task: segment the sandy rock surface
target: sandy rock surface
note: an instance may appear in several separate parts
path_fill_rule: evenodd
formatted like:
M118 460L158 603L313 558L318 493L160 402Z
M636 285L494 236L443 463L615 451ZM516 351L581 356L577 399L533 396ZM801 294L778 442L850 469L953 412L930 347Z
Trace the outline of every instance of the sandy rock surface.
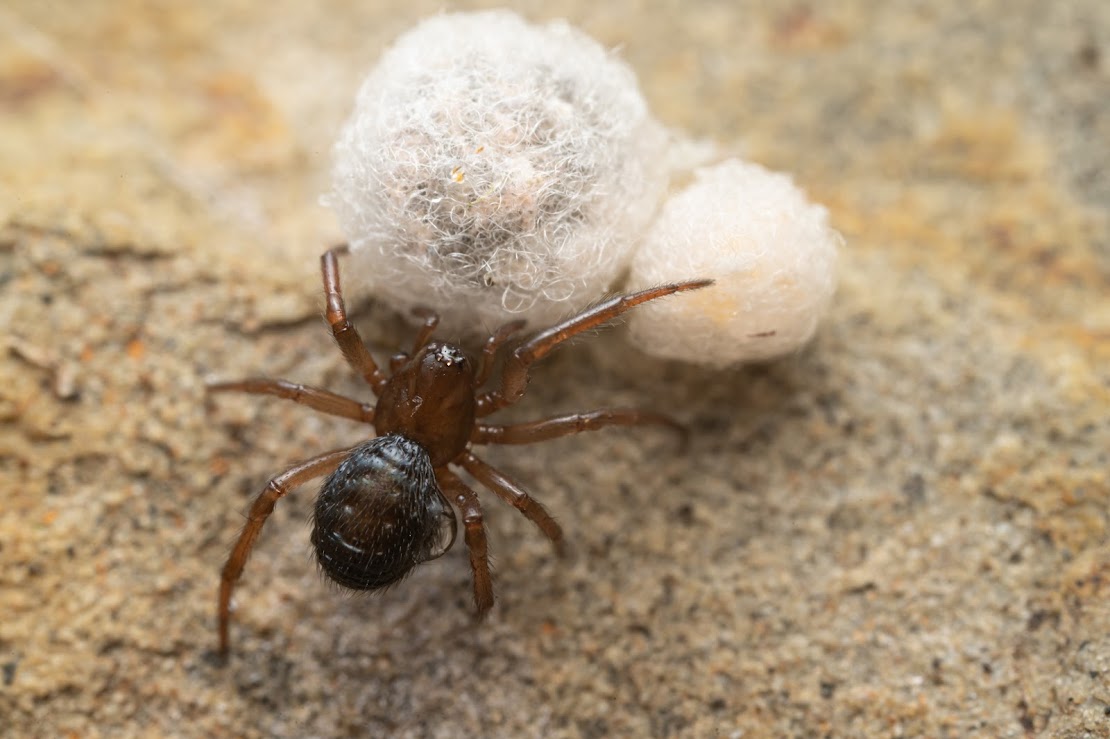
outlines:
M528 419L609 404L662 409L691 425L689 449L659 429L620 430L483 454L525 483L564 523L573 552L563 561L518 513L485 496L499 603L487 622L473 621L465 550L460 546L381 597L346 597L318 577L307 546L312 487L281 501L237 590L231 663L214 661L216 583L249 501L284 465L358 440L366 429L274 399L227 396L206 404L203 382L265 373L368 398L322 327L317 255L340 234L316 198L327 186L329 149L362 76L391 38L441 6L429 2L359 3L324 10L293 2L47 4L16 0L0 8L0 730L10 736L683 736L1106 736L1110 730L1110 95L1110 5L1095 0L800 4L583 2L518 3L528 18L566 17L630 60L658 117L770 168L791 172L845 235L840 292L816 342L796 358L722 374L643 358L617 328L562 351L535 373L529 397L506 417ZM359 328L383 353L408 338L401 321L350 285Z

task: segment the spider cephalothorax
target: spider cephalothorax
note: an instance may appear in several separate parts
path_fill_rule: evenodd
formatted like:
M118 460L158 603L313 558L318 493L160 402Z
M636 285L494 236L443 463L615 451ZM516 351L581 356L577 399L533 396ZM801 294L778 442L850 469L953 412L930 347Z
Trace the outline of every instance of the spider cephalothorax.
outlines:
M457 524L451 505L460 511L474 579L474 597L479 614L487 612L494 601L481 508L477 495L449 467L454 464L533 521L557 547L562 541L562 530L547 511L515 482L471 453L470 444L527 444L612 425L677 424L665 416L637 410L605 409L513 425L484 424L480 419L521 399L528 383L528 369L566 339L603 324L640 303L710 284L709 279L666 285L607 300L522 342L507 355L490 389L486 390L498 349L524 325L519 321L505 325L488 339L476 367L459 347L430 339L439 317L426 311L411 354L398 354L391 360L389 377L379 368L346 315L340 287L337 255L346 249L340 246L321 257L327 318L334 337L349 364L370 384L379 401L373 406L320 389L279 380L255 379L210 385L211 392L239 391L288 398L322 412L374 425L377 436L355 447L329 452L301 463L273 478L252 505L248 519L223 570L218 603L220 652L228 653L231 594L265 522L280 497L310 479L327 475L315 506L312 540L322 572L341 585L356 590L377 590L398 582L418 564L443 555L454 542Z

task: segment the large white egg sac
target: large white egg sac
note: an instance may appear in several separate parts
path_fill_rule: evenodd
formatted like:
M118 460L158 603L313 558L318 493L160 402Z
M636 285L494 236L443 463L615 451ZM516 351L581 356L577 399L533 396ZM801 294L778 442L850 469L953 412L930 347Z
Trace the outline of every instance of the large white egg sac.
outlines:
M830 227L826 208L810 202L789 176L734 159L698 171L694 183L668 199L633 260L629 282L634 289L695 278L712 278L717 282L711 287L648 304L633 312L630 321L633 340L648 354L718 367L776 358L796 351L812 337L834 294L840 235Z
M591 38L562 22L533 26L509 11L443 14L425 21L396 40L362 85L353 111L335 146L332 191L325 201L333 207L352 248L352 281L398 309L424 304L442 312L445 326L477 332L524 317L533 327L562 318L603 295L627 268L633 248L658 208L667 185L666 132L650 115L631 68Z

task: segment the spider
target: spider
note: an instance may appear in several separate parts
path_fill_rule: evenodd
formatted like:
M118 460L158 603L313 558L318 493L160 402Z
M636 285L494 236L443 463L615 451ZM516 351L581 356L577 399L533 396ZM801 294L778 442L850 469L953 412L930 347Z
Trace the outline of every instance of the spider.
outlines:
M474 602L480 617L495 603L479 496L450 468L458 465L476 481L521 512L560 550L564 532L548 511L511 478L480 459L470 449L470 444L527 444L609 426L659 424L683 428L665 415L631 409L604 409L512 425L490 425L479 420L521 399L529 380L529 367L569 338L607 322L641 303L711 284L709 279L665 285L606 300L529 338L507 354L491 389L482 389L491 378L498 350L525 325L522 321L508 323L488 337L476 367L457 345L431 340L439 318L433 311L417 310L424 320L410 352L392 356L389 376L380 369L347 316L340 284L338 256L348 251L346 244L325 252L321 259L327 323L346 361L374 389L376 406L320 389L278 379L256 378L208 385L210 392L242 392L282 397L324 413L372 425L377 435L356 446L324 453L300 463L273 477L253 502L243 528L223 570L218 595L219 655L228 655L231 593L274 505L291 490L312 479L328 475L315 502L311 540L322 572L346 589L374 591L401 581L416 565L440 557L453 545L458 527L450 503L460 511L473 577Z

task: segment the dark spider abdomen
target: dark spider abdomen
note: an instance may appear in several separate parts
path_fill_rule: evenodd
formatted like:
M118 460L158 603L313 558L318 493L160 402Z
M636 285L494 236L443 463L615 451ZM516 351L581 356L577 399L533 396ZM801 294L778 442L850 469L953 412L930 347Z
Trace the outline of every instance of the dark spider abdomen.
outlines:
M428 453L418 444L396 433L375 438L355 449L325 482L316 501L312 541L320 567L334 581L350 589L369 590L384 588L402 579L418 564L440 556L450 548L455 536L454 514L438 489Z

